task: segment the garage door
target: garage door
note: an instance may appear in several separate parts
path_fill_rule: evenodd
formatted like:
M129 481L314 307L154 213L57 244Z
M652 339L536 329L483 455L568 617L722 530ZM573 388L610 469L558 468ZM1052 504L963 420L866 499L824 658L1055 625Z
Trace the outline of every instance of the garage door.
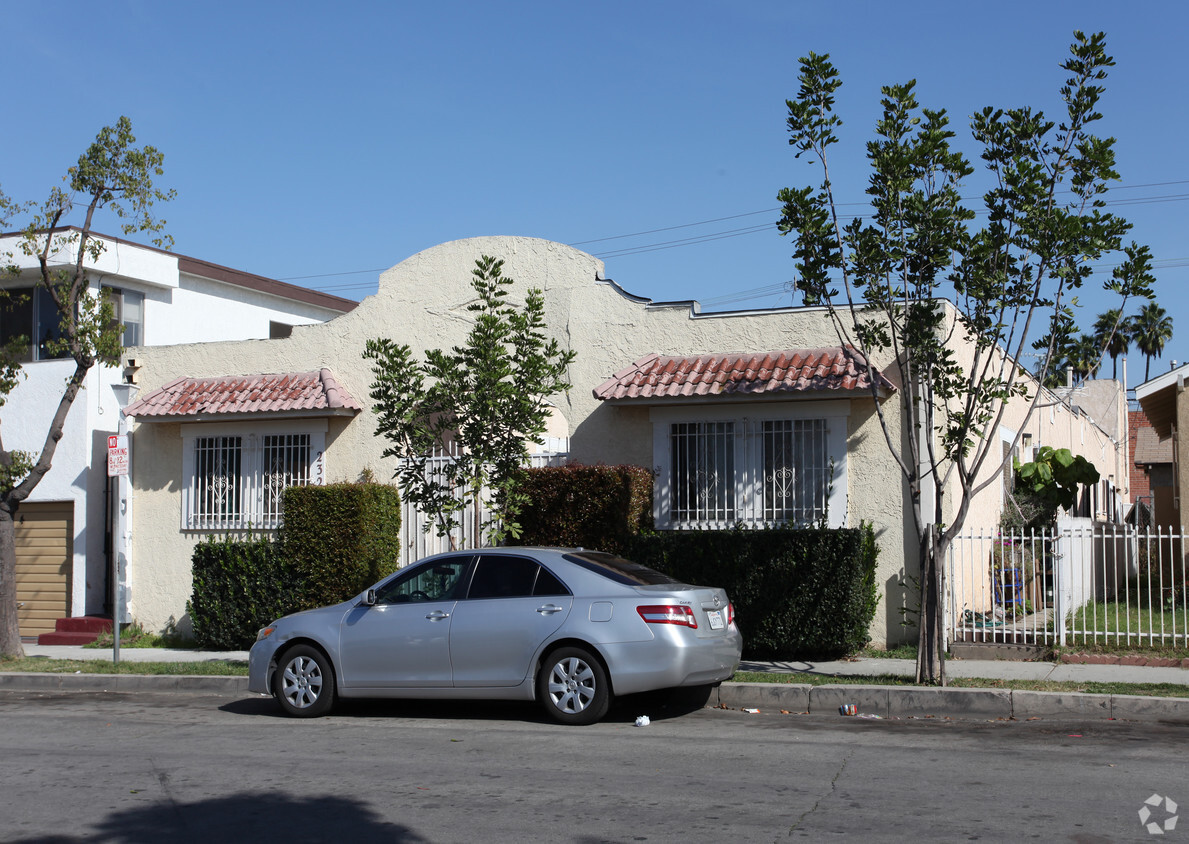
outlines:
M70 615L69 585L72 554L73 518L73 502L25 503L18 510L15 534L16 546L16 585L20 634L25 637L54 631L55 620Z

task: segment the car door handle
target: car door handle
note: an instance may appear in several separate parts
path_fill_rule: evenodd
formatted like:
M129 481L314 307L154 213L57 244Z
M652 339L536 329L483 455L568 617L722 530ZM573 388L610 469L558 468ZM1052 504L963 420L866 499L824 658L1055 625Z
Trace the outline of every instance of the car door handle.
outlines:
M450 614L439 610L436 610L426 615L427 619L434 621L445 619L450 617Z
M550 615L561 611L564 608L551 604L539 607L536 611L544 615Z

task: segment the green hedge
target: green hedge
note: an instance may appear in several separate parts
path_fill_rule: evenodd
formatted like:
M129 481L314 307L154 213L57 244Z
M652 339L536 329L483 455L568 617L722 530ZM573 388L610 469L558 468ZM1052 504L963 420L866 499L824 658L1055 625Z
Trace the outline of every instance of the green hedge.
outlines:
M285 490L283 502L284 519L278 538L281 554L298 574L303 586L300 602L302 608L310 608L347 600L399 567L401 512L397 490L394 486L371 483L344 483L321 486L294 486Z
M368 483L321 486L291 487L283 493L284 523L278 537L211 537L196 546L192 557L193 593L188 608L196 641L201 647L215 649L241 649L251 646L259 629L282 615L349 599L399 566L401 504L394 486Z
M589 548L622 554L632 536L652 528L652 496L653 474L645 468L628 465L611 466L570 464L565 466L526 469L517 482L529 498L519 517L522 532L515 544Z
M875 578L877 548L872 527L865 525L857 529L784 528L753 530L664 532L634 537L624 551L627 557L689 583L724 587L735 607L737 623L744 637L744 657L754 659L833 658L855 653L869 642L868 630L880 599Z
M200 647L217 650L239 650L252 646L259 628L297 608L300 585L293 569L277 552L274 542L268 537L217 537L211 536L196 546L192 555L193 593L187 608L197 643Z

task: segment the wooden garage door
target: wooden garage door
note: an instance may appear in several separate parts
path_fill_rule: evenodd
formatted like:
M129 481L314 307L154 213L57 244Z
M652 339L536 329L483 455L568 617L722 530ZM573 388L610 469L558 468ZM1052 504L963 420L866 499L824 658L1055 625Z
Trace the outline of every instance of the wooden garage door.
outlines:
M24 503L18 510L15 534L16 544L16 586L18 603L23 604L18 611L20 634L26 637L54 631L55 620L70 615L69 587L72 553L73 505L70 501L49 503Z

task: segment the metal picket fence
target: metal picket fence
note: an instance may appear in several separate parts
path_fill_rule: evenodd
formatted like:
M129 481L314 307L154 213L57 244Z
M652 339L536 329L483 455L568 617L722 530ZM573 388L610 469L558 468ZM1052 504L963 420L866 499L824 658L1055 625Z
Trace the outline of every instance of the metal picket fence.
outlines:
M427 532L426 526L430 519L408 502L402 503L401 542L402 553L400 563L402 567L428 556L458 548L474 548L482 546L482 526L490 517L486 504L486 496L481 496L478 508L470 502L459 516L460 525L446 536L439 536L431 523ZM564 465L569 457L567 453L554 452L529 455L529 467L557 466ZM452 457L439 457L432 459L427 467L427 472L439 471Z
M968 534L956 538L950 550L946 574L946 612L949 641L1041 645L1102 645L1114 647L1189 646L1189 598L1186 536L1180 532L1101 523L1084 518L1061 521L1053 532Z

